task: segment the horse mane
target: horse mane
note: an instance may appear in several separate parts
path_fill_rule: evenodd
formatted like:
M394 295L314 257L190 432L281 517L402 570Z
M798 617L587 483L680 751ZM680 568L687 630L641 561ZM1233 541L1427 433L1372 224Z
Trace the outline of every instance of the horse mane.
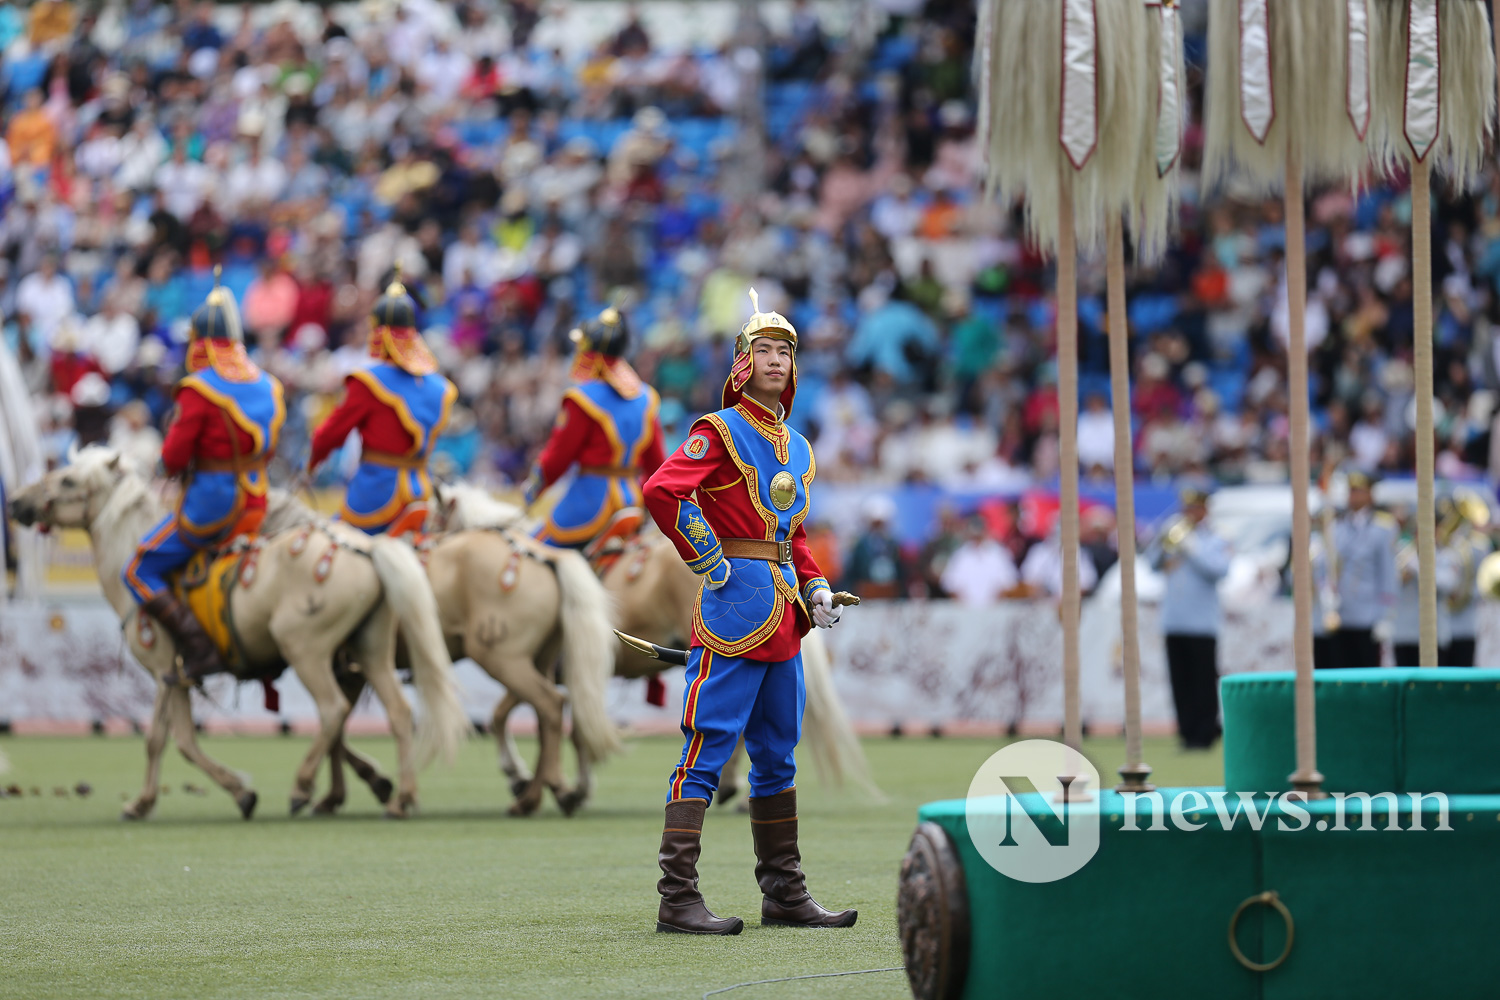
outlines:
M502 529L518 526L525 517L525 512L519 507L494 497L482 488L471 484L459 483L443 487L441 502L451 506L451 527L471 529Z
M329 519L306 504L294 494L284 489L272 487L267 494L267 513L259 531L262 535L269 536L304 526L321 526L327 524Z
M107 500L94 520L94 526L104 535L113 534L113 528L133 509L152 500L148 482L141 470L128 458L102 445L90 445L77 453L72 464L79 464L80 460L89 460L97 456L102 462L114 458L119 458L119 477Z

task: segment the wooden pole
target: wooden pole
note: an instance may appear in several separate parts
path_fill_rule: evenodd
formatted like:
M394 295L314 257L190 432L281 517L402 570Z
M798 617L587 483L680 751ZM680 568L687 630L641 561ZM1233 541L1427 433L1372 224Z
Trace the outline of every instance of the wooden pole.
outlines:
M1078 566L1079 541L1077 431L1078 404L1076 246L1069 166L1065 163L1059 168L1059 228L1057 246L1057 339L1060 470L1060 537L1063 581L1060 609L1063 639L1064 744L1080 752L1082 732L1079 691L1079 626L1080 600Z
M1136 525L1133 488L1133 455L1130 410L1130 385L1123 226L1117 213L1108 220L1107 273L1108 336L1114 430L1114 468L1120 584L1120 613L1123 659L1125 719L1125 764L1118 769L1122 780L1116 790L1144 792L1155 787L1147 780L1152 770L1143 760L1141 724L1140 669L1136 580Z
M1411 169L1415 397L1416 405L1416 451L1419 624L1419 663L1421 667L1437 667L1437 600L1435 574L1435 551L1433 388L1433 315L1431 265L1431 203L1429 162L1412 162Z
M1289 297L1288 380L1291 437L1289 446L1293 515L1292 555L1293 559L1294 627L1296 770L1289 778L1294 788L1312 797L1321 797L1322 776L1316 769L1316 736L1312 644L1312 594L1310 555L1311 528L1308 501L1310 486L1310 455L1307 356L1305 337L1305 316L1307 295L1301 149L1294 134L1288 138L1284 184L1284 200L1287 284Z

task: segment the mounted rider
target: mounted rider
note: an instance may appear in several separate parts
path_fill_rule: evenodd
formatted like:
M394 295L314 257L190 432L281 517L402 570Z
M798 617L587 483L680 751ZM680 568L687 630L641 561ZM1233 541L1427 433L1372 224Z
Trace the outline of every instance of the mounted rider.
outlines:
M647 482L644 496L651 515L690 568L704 579L695 610L681 725L686 743L670 783L660 854L658 931L737 935L744 925L739 918L719 918L708 910L696 883L702 821L723 769L743 733L751 761L749 801L764 924L847 928L855 923L856 911L826 911L807 892L798 849L794 750L799 740L806 696L800 647L811 625L830 628L839 618L831 590L809 549L803 527L815 465L808 440L784 423L795 397L797 334L778 312L762 313L752 288L754 313L737 338L735 359L722 393L722 409L695 422L686 441Z
M191 337L186 362L187 373L175 389L176 411L162 446L161 462L167 474L185 478L178 508L154 526L122 573L123 583L138 603L173 635L188 683L226 669L217 647L192 612L173 594L168 577L201 550L222 546L239 535L254 536L265 516L268 482L265 464L276 448L285 413L282 383L253 363L246 353L239 314L232 293L219 285L217 268L214 288L191 318Z
M608 528L625 532L632 526L610 524L620 510L642 506L641 481L655 472L664 460L658 393L641 379L624 357L630 346L630 332L624 316L617 308L607 308L595 319L572 333L576 349L571 375L575 384L566 391L559 417L524 489L528 505L576 464L578 473L536 534L538 538L557 547L585 546Z
M358 428L361 436L360 464L349 484L339 517L370 535L421 533L433 490L426 466L432 446L447 421L458 391L454 384L438 372L437 361L417 331L416 305L400 281L399 268L395 279L372 308L369 350L373 363L346 376L344 398L313 433L308 468L310 474Z

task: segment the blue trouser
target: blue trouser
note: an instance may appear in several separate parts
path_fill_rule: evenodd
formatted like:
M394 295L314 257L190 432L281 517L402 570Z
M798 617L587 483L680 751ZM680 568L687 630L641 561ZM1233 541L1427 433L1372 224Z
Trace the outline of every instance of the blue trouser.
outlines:
M122 572L122 579L138 603L143 603L150 598L167 590L169 575L187 563L196 552L217 542L219 538L205 540L181 530L176 514L169 514L154 526L142 542L132 560Z
M689 651L681 728L686 740L679 764L672 777L668 799L700 798L711 802L722 772L743 733L751 762L749 780L753 797L771 796L793 786L796 769L794 751L798 742L806 697L801 654L789 659L769 662L725 656L699 646Z
M135 555L122 572L122 580L137 602L141 603L168 589L168 576L175 570L186 564L196 551L222 543L239 528L246 500L233 473L196 473L186 486L179 510L166 516L154 526L142 541Z

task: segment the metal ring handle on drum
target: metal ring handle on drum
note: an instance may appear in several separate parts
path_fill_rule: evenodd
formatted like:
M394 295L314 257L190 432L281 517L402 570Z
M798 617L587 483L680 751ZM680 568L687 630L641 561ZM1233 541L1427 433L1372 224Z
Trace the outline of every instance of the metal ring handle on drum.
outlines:
M1292 915L1275 891L1265 891L1246 899L1238 906L1230 920L1228 930L1228 945L1235 959L1245 968L1253 972L1262 973L1270 971L1281 965L1287 958L1293 946L1295 925ZM1238 945L1236 935L1238 922L1243 913L1253 905L1270 906L1278 912L1284 921L1286 929L1286 938L1282 953L1272 961L1265 963L1254 962L1247 958Z

